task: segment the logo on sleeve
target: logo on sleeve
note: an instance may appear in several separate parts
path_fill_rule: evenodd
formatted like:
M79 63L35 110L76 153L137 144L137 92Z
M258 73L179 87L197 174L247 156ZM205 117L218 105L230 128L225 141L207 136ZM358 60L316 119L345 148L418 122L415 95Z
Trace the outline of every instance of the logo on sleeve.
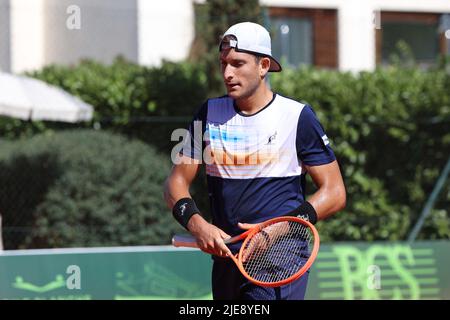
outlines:
M328 138L327 135L323 135L322 138L323 141L325 145L328 145L330 143Z
M309 221L309 216L305 214L301 214L303 213L300 214L296 216L306 221Z

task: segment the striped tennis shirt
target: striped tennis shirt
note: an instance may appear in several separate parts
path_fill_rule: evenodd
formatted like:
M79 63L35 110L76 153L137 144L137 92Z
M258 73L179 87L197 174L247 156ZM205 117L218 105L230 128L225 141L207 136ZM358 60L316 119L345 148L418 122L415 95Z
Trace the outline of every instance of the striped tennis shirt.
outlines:
M202 161L206 167L208 188L213 224L231 235L243 233L236 223L258 223L274 217L281 216L297 208L305 199L305 179L306 171L304 165L313 166L322 165L334 161L335 157L323 128L310 106L274 93L271 101L257 113L250 115L242 114L231 97L225 96L207 100L195 116L190 126L190 139L187 139L181 152L185 156ZM201 129L201 134L194 132ZM199 137L203 137L202 141L198 141Z

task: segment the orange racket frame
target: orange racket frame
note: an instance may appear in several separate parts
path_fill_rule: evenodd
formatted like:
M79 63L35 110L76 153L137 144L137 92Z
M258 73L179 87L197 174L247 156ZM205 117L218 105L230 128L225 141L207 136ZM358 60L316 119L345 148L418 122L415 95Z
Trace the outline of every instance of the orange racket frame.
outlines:
M274 218L261 223L239 235L225 240L225 244L233 243L242 240L244 240L238 253L230 257L237 266L239 270L248 280L257 285L265 287L278 287L289 283L299 278L310 268L317 256L320 244L320 240L318 232L314 225L309 222L298 217L290 216L284 216L280 217ZM309 228L313 236L313 242L310 255L306 263L295 273L289 277L280 281L274 282L262 282L251 277L245 270L242 263L243 259L243 250L247 242L251 239L253 235L257 233L262 229L270 225L280 222L286 222L288 221L296 222L302 224ZM194 237L189 235L175 235L172 239L172 244L176 247L184 247L199 248Z

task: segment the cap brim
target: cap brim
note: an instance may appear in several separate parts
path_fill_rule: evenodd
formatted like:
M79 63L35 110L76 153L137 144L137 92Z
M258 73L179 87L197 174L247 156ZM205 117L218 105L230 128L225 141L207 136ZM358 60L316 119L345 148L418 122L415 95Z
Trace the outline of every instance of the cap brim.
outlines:
M279 62L273 58L274 57L269 56L271 62L269 70L269 72L278 72L282 71L282 68Z
M276 59L269 55L258 52L248 50L239 48L237 47L230 47L233 49L238 52L243 52L255 55L257 55L269 58L271 62L269 70L269 72L278 72L282 71L282 68L280 64ZM219 45L219 52L222 51L222 40Z

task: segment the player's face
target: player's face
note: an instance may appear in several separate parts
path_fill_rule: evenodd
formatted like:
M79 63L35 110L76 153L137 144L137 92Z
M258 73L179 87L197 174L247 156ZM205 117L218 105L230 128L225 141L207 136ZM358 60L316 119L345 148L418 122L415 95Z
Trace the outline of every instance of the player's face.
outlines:
M247 98L253 95L261 84L262 83L262 79L260 75L260 65L254 55L242 52L237 52L233 49L222 50L220 54L220 60L222 76L229 96L234 99L238 99Z

